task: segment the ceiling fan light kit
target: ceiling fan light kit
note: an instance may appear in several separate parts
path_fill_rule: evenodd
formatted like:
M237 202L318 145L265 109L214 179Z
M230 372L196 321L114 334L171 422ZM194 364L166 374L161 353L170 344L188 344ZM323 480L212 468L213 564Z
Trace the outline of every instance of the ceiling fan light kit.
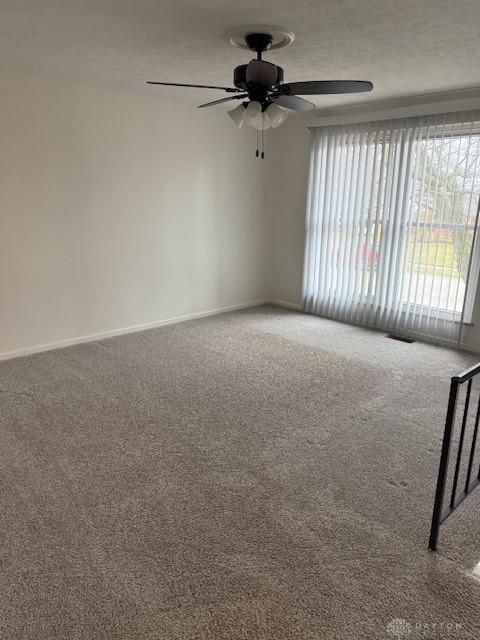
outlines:
M242 104L227 113L239 129L245 124L261 131L271 128L275 128L281 125L287 117L287 112L273 103L269 105L264 111L262 106L259 102L253 101L247 104Z
M234 68L233 81L234 87L186 84L166 82L147 82L153 85L179 86L220 90L233 95L200 105L199 109L235 100L243 100L241 104L228 113L232 120L239 128L246 124L262 132L262 158L264 157L263 146L263 131L271 127L276 128L285 121L287 114L284 110L308 111L316 108L315 104L297 95L323 95L371 91L374 85L368 81L345 80L307 81L284 83L284 73L282 68L261 58L265 51L291 46L295 36L291 31L278 27L263 26L261 27L242 27L229 32L226 39L234 46L256 52L256 58L247 63ZM256 157L260 156L257 148Z

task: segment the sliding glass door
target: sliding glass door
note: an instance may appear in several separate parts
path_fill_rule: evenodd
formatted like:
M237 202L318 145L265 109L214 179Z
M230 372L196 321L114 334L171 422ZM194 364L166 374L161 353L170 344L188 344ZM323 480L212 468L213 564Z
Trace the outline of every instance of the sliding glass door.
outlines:
M476 232L480 191L480 114L476 112L337 127L319 128L313 131L313 137L307 217L304 283L304 302L306 309L320 314L403 332L429 336L449 341L458 341L462 321L468 321L478 274Z

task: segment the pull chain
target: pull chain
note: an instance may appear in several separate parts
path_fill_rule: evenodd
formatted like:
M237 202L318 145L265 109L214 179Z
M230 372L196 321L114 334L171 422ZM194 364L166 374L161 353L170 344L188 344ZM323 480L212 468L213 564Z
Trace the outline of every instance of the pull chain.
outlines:
M256 149L255 156L258 158L265 159L265 141L264 124L263 120L264 118L264 114L262 114L262 127L260 137L261 135L260 142L260 148L259 145L259 130L260 129L256 128Z

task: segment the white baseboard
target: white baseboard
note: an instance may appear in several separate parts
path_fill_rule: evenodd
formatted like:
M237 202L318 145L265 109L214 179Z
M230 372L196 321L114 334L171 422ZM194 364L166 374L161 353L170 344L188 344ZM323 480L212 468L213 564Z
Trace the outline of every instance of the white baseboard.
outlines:
M302 311L303 309L302 305L281 300L277 299L271 299L268 301L272 304L283 307Z
M104 332L96 333L34 346L0 353L0 361L26 356L57 349L96 341L108 338L142 331L195 319L206 317L257 306L265 304L269 304L300 311L304 310L301 305L277 299L264 299L245 303L199 312L179 316L157 321L124 327ZM465 343L460 344L460 349L476 353L480 353L480 348L476 345Z
M480 353L480 349L478 345L468 344L470 343L461 342L460 345L460 349L471 352L476 354Z
M199 312L189 314L152 322L124 327L104 332L96 333L34 346L0 353L0 361L21 357L52 350L100 340L108 338L142 331L163 326L201 318L269 303L269 299L264 299L245 303Z

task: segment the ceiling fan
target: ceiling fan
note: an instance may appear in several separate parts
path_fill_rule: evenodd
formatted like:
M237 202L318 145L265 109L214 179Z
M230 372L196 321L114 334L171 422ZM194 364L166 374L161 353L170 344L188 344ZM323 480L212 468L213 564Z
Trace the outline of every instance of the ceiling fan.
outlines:
M268 33L247 33L244 37L244 44L232 43L255 52L258 56L247 64L240 65L234 69L233 87L148 81L147 84L212 89L220 90L233 95L199 105L199 109L235 100L243 100L242 104L228 113L237 126L241 127L244 123L262 131L271 127L276 128L286 119L287 114L282 108L298 111L308 111L316 108L315 104L297 95L317 95L350 93L372 91L373 85L370 81L345 80L307 81L284 83L283 68L262 59L262 53L271 49L274 37ZM286 45L274 45L274 49Z

